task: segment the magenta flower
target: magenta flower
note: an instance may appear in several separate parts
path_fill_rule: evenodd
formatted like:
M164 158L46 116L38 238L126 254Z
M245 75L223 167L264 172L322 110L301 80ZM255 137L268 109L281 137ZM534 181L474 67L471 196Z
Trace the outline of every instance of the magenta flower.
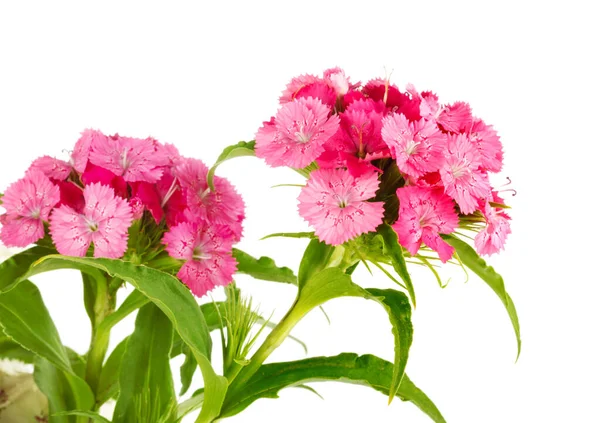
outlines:
M320 100L310 97L308 98L299 98L283 105L274 118L270 122L265 122L256 135L256 155L264 159L270 166L288 166L294 168L304 168L314 161L324 150L323 145L337 130L339 126L339 117L330 115L330 108L324 105Z
M48 220L51 210L60 200L59 188L50 181L41 171L31 170L26 173L25 177L10 185L6 190L2 199L6 214L2 216L2 227L0 231L0 239L7 247L25 247L44 237L44 227L43 222Z
M62 181L66 180L69 176L72 169L70 164L61 160L48 156L42 156L34 161L30 166L29 170L36 170L41 172L47 177L56 181Z
M373 172L354 178L348 171L341 169L320 169L310 173L310 179L299 195L299 214L315 228L315 234L324 242L331 245L339 245L364 233L375 230L378 225L382 223L383 211L383 202L367 202L374 197L379 185L378 174Z
M442 189L435 189L412 186L397 189L397 193L400 203L398 220L392 225L398 235L399 243L408 250L410 254L415 255L423 243L438 253L442 262L449 260L455 250L442 239L439 234L451 234L458 226L458 216L455 211L452 199L443 193Z
M491 193L491 189L487 174L480 169L481 164L480 157L475 144L471 142L467 136L463 134L457 135L450 135L448 139L448 148L446 152L446 160L440 171L441 180L445 188L445 192L457 202L463 214L469 214L477 209L478 200L488 198Z
M163 173L163 167L169 163L169 157L166 151L153 138L139 139L115 135L111 137L97 137L93 139L89 156L89 162L108 170L118 176L122 176L126 182L146 182L155 183L160 179Z
M474 241L477 252L482 255L491 255L498 252L503 249L507 236L511 233L510 222L510 217L504 212L502 208L495 208L490 205L486 200L481 210L486 220L486 225L475 237Z
M201 297L217 286L224 286L230 283L238 265L231 254L233 239L228 236L228 231L218 225L209 225L207 221L199 220L193 223L184 222L173 227L164 235L163 240L167 251L172 257L186 261L181 268L177 275L190 289L195 296Z
M244 203L242 198L228 180L217 176L214 177L215 191L210 190L207 180L208 167L198 159L183 159L180 165L175 168L175 174L186 195L189 220L203 219L216 224L223 225L230 229L238 241L241 237L242 231L242 222L244 218Z
M427 173L439 170L444 162L444 153L447 143L447 136L440 131L434 122L423 119L411 122L403 115L395 113L386 117L383 122L382 135L383 139L391 149L400 170L410 176L419 177Z
M419 113L419 99L410 97L407 93L403 93L398 89L396 85L392 84L388 80L377 78L367 82L362 91L366 96L376 101L383 101L387 108L392 111L403 114L411 121L419 120L421 117Z
M68 206L64 205L55 209L50 218L50 230L55 246L60 254L84 257L91 243L94 243L94 257L121 258L127 249L128 229L132 222L132 211L127 201L115 194L113 189L98 182L85 187L83 192L85 203L83 210L79 212Z

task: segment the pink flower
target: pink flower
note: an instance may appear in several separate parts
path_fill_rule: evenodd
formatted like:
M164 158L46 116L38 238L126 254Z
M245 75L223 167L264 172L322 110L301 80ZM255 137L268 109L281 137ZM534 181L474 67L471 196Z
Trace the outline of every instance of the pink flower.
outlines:
M100 183L108 186L114 189L116 195L126 198L128 194L127 183L122 176L116 176L113 172L90 162L87 166L85 171L81 176L81 180L86 186L95 183Z
M394 154L399 170L411 176L418 177L430 172L438 171L444 162L444 152L446 148L447 138L438 128L434 122L423 119L411 122L403 115L395 113L385 118L383 122L382 137Z
M474 241L477 252L482 255L491 255L498 252L503 249L507 236L511 233L510 222L510 217L506 214L502 208L493 208L487 200L485 204L480 208L486 220L486 226L475 237Z
M428 91L419 93L416 89L413 84L408 84L406 90L411 94L413 99L419 100L419 114L424 118L428 120L437 120L441 111L441 107L438 100L438 96L433 93Z
M382 222L383 212L383 202L366 202L374 197L379 185L378 173L369 173L355 178L348 171L340 169L319 169L311 173L308 183L302 190L298 198L300 215L315 228L315 232L319 239L330 245L339 245L364 233L374 230Z
M421 117L419 113L419 100L414 98L405 93L402 93L394 84L390 84L389 80L378 78L367 82L362 91L366 96L376 101L383 101L387 108L398 113L404 114L411 121L420 119Z
M50 218L50 231L55 245L60 254L84 257L92 241L94 245L94 257L121 258L127 249L128 229L132 222L132 211L127 201L115 195L114 190L106 185L95 183L85 187L84 192L85 205L81 213L68 206L64 205L54 210Z
M30 166L29 170L37 170L43 173L47 177L54 180L59 181L63 181L67 179L70 174L72 169L70 164L61 160L48 156L42 156L34 161Z
M87 129L82 132L81 136L77 142L71 155L71 162L73 167L78 173L82 173L85 171L88 161L92 144L103 144L108 141L108 137L99 131L90 129Z
M272 166L288 166L294 168L304 168L314 161L324 150L323 145L337 131L340 119L336 116L329 116L331 110L318 99L310 98L300 98L283 105L275 117L269 122L265 122L256 135L256 153L258 157L264 158L267 163Z
M451 105L444 106L439 113L437 120L438 124L446 131L454 133L459 133L467 131L472 127L473 119L469 104L462 102L457 102Z
M147 182L154 183L158 181L162 175L164 166L168 164L169 157L157 141L151 138L145 139L132 138L115 135L111 137L97 137L92 144L89 160L94 164L110 171L118 176L122 176L126 182Z
M242 222L244 218L244 202L230 182L223 178L215 176L214 181L215 190L211 191L208 185L206 177L208 172L208 167L198 159L184 159L180 165L175 169L175 174L186 194L189 219L193 220L197 218L228 227L235 236L236 241L241 238L242 230Z
M480 156L482 167L491 172L499 172L502 168L503 155L502 146L500 139L493 127L484 123L481 119L476 119L470 132L469 137L476 145Z
M480 170L481 163L479 154L476 147L465 134L461 134L449 136L448 148L446 152L446 160L440 171L441 179L447 194L457 202L463 214L469 214L476 210L478 204L478 200L488 198L491 192L491 188L489 182L487 174Z
M3 225L0 231L0 239L7 247L25 247L44 237L44 227L43 222L48 220L51 210L60 200L59 188L50 181L41 171L31 170L26 173L25 177L10 185L2 198L2 206L6 209L6 213L3 217Z
M145 182L130 182L131 192L131 199L137 204L142 204L144 209L148 210L150 212L156 223L160 222L164 216L164 212L161 205L161 200L156 184L152 184Z
M454 204L451 198L444 194L443 190L412 186L397 189L397 193L400 203L398 220L392 225L398 235L399 243L409 251L412 256L416 254L423 243L438 253L441 261L445 262L451 258L454 250L450 245L443 241L439 234L451 234L458 226L458 217L454 209Z
M328 85L334 89L337 97L342 97L359 84L354 85L350 83L350 78L346 76L344 71L338 67L325 70L323 74L324 79Z
M237 266L235 259L231 255L232 239L227 236L227 231L218 225L209 225L207 221L199 220L194 223L184 222L173 227L164 235L163 240L167 251L172 257L186 261L179 271L177 276L188 286L194 295L200 298L217 286L225 286L231 282Z
M322 81L319 77L312 75L305 74L293 78L287 85L280 98L280 104L284 104L293 101L296 97L299 91L306 87L311 85Z

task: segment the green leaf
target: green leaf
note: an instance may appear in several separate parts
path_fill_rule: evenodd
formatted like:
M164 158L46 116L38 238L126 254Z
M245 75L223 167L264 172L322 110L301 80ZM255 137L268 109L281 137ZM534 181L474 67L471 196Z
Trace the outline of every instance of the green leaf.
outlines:
M372 294L375 298L387 311L392 327L392 332L394 336L395 354L393 373L389 395L390 404L399 389L402 380L408 359L410 346L411 346L413 337L413 329L411 319L411 307L408 299L404 293L390 289L383 289L369 288L367 291Z
M116 405L113 419L114 423L143 423L149 420L149 416L161 416L171 408L171 404L175 401L175 395L169 361L173 337L173 327L170 321L160 309L153 304L147 304L138 311L134 333L129 337L122 360L121 367L126 370L120 372L119 380L120 392ZM144 416L139 416L134 406L137 398L141 398L147 396L153 400L144 408Z
M20 345L4 334L0 328L0 358L2 358L18 360L25 363L33 363L35 355L30 351L24 348Z
M215 189L213 181L215 172L217 168L221 164L226 161L237 157L250 156L255 156L255 141L251 141L247 142L241 141L236 144L226 147L218 158L216 162L210 169L207 176L207 182L211 190Z
M326 267L336 250L335 247L326 244L316 239L312 239L309 243L305 251L299 267L298 276L298 285L302 288L308 280L321 271Z
M38 355L35 360L34 378L39 389L45 394L48 399L49 407L51 415L58 412L76 410L91 410L94 405L94 396L90 388L84 380L77 376L64 371L58 368L50 362ZM87 423L87 418L77 417L58 416L52 418L52 422L63 423Z
M42 257L52 253L53 251L47 248L41 247L34 247L14 255L11 257L0 263L0 294L13 284L13 282L26 272L30 265Z
M244 389L238 392L234 397L228 398L223 408L221 417L230 417L242 411L259 398L278 398L278 393L282 388L298 386L310 382L327 381L331 380L368 386L387 395L392 386L393 364L372 355L359 356L352 353L345 353L332 357L317 357L292 362L267 364L262 366L246 385ZM433 402L405 376L402 380L398 390L396 396L403 400L412 402L436 423L445 423L445 420Z
M311 239L315 238L315 236L314 232L298 232L294 233L276 233L270 234L261 238L261 240L265 240L271 238L277 237L298 238L307 238Z
M443 239L455 248L456 253L460 259L462 263L487 283L500 299L505 307L512 323L516 338L518 351L517 360L521 351L520 325L516 309L510 296L506 291L503 279L491 266L488 266L484 259L480 257L472 247L458 238L448 235L442 235Z
M416 298L413 284L409 273L408 272L402 249L398 241L398 237L396 233L390 225L384 223L377 228L377 232L382 236L384 243L384 252L389 256L392 261L392 264L396 272L404 282L407 288L413 306L416 307Z
M256 279L293 284L297 285L297 279L293 271L286 267L277 267L273 259L266 257L260 257L258 260L243 251L233 248L233 256L238 263L237 273L246 274Z
M150 299L137 289L130 294L116 311L105 318L99 325L98 330L104 332L110 331L114 326L130 314L136 310L150 302Z
M126 349L128 338L123 339L111 353L103 366L100 376L97 391L97 404L103 404L110 399L117 397L119 390L119 374L122 360Z
M34 284L25 280L13 289L0 295L0 324L6 336L28 350L46 359L65 372L72 373L72 371L67 353L61 341L57 330L43 302L40 292Z
M109 420L97 413L92 411L72 410L74 411L69 411L59 412L52 415L55 416L79 416L96 421L103 423L111 423Z
M186 393L191 385L193 377L195 373L197 367L197 363L190 349L185 345L182 350L185 357L184 363L180 366L180 378L182 386L179 395L182 396Z
M216 374L210 363L210 355L212 343L204 317L194 298L187 288L177 279L173 276L158 270L123 261L97 258L81 258L53 255L45 257L33 266L25 277L56 269L71 268L83 271L91 269L97 269L131 284L160 308L170 320L182 339L191 349L201 369L206 390L206 396L203 408L197 423L209 422L218 415L228 386L226 379Z

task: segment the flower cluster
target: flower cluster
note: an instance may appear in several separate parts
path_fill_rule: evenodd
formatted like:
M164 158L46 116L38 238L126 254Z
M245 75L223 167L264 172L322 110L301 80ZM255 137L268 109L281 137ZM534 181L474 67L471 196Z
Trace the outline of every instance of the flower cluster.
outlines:
M237 265L231 253L233 244L241 240L244 205L241 197L226 179L214 177L215 190L210 189L207 180L208 167L199 160L182 157L173 145L163 145L153 138L139 139L117 135L107 136L97 130L85 130L76 144L68 162L44 155L34 161L23 178L8 187L1 200L6 213L0 216L0 240L8 247L24 247L48 237L60 254L80 257L88 255L106 258L121 258L131 253L139 257L142 252L137 244L152 250L154 258L165 250L173 258L181 261L177 275L197 296L201 296L214 287L229 283ZM145 237L148 242L133 244L133 238Z
M492 254L502 249L510 229L509 220L504 203L490 184L488 174L501 171L503 155L501 142L495 130L474 115L467 103L442 104L433 92L419 92L411 84L403 91L385 79L373 79L364 84L352 83L342 69L334 68L325 71L322 77L303 75L292 79L280 98L281 107L275 116L263 124L256 134L256 154L272 166L286 166L309 173L309 180L299 196L299 214L315 228L315 233L325 244L338 245L374 230L384 221L392 225L398 235L400 244L414 256L423 245L437 252L443 263L451 258L454 251L439 235L454 233L458 228L476 230L475 247L480 254Z

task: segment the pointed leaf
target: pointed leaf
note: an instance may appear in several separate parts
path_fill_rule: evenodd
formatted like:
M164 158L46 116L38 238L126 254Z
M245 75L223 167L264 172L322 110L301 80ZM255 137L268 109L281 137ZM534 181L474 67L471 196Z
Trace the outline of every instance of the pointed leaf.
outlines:
M352 353L345 353L332 357L317 357L292 362L267 364L262 366L239 393L227 400L223 407L222 417L232 416L242 411L259 398L277 398L280 390L284 388L302 385L308 382L326 381L330 380L356 384L370 387L387 395L390 390L392 382L393 364L372 355L359 356ZM418 407L436 423L445 423L445 420L433 402L405 376L402 380L396 396L405 401L410 401Z
M43 247L34 247L16 254L0 263L0 293L6 290L10 286L22 275L27 271L30 265L45 255L52 254L53 250Z
M218 158L216 162L210 169L207 176L207 182L211 190L215 190L213 181L215 172L218 166L224 162L231 159L238 157L249 156L255 156L255 152L254 149L255 145L255 141L251 141L247 142L241 141L236 144L226 147Z
M294 233L275 233L264 236L261 240L265 240L271 238L277 237L294 238L307 238L311 239L316 237L315 236L314 232L296 232Z
M138 311L134 332L128 339L121 365L127 371L121 371L119 378L120 391L113 418L114 423L126 422L142 422L136 412L135 406L136 400L147 397L153 400L145 404L144 412L146 416L162 416L176 399L169 362L173 335L173 327L170 321L160 309L153 304L147 304Z
M377 228L377 232L382 236L384 243L384 252L389 256L392 261L392 264L396 272L404 282L408 291L412 303L416 308L416 298L413 284L409 273L408 272L401 245L399 243L397 234L390 225L384 223Z
M273 259L266 257L260 257L258 260L243 251L233 248L233 256L238 263L237 273L246 274L256 279L293 284L297 284L297 279L293 271L286 267L277 267Z
M97 391L97 404L103 404L112 398L116 398L119 391L119 374L122 361L126 349L128 338L123 339L111 353L103 366L99 380Z
M316 239L312 239L309 243L305 251L299 267L298 276L298 283L300 287L304 286L308 280L325 268L329 262L335 251L335 247L326 244Z
M462 263L466 266L487 283L500 299L505 307L511 320L516 337L518 350L517 355L517 360L521 350L520 325L516 309L510 296L506 291L503 279L491 266L488 266L484 259L479 256L471 246L459 239L453 236L444 235L443 239L455 248L456 253L460 259Z

